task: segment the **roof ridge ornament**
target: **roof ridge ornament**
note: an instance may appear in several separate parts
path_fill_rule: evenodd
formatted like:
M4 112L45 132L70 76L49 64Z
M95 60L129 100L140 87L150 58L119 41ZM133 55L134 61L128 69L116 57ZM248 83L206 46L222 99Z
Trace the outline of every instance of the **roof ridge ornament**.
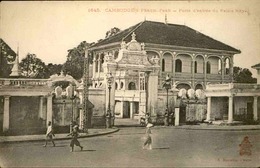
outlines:
M134 31L131 36L132 36L132 40L130 41L136 41L136 35Z

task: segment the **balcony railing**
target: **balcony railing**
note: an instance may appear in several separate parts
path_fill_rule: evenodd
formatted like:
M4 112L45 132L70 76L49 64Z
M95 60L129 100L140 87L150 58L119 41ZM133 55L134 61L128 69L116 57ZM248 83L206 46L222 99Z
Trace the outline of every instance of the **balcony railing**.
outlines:
M13 79L5 78L0 78L0 86L47 86L48 84L49 79L48 81L48 79L27 79L23 78L15 79L11 78Z
M226 84L210 84L206 86L206 89L209 90L217 90L215 89L222 90L238 89L260 89L260 85L258 84L253 84L237 83L230 83Z

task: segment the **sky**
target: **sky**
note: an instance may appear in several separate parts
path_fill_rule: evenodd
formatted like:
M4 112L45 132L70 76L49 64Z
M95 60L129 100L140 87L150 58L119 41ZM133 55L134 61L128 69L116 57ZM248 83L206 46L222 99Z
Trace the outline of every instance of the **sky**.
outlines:
M163 22L165 21L165 15L167 15L167 22L173 24L186 25L202 33L237 49L241 50L241 54L234 55L234 66L251 69L250 70L256 78L256 70L250 67L260 62L260 1L254 0L194 1L188 1L97 1L46 1L8 2L2 1L0 4L1 19L0 26L0 37L16 52L19 45L19 52L20 60L24 58L27 53L33 53L45 63L63 64L66 60L67 50L76 47L81 41L96 42L100 39L104 39L106 32L113 27L117 27L122 30L134 25L145 20Z

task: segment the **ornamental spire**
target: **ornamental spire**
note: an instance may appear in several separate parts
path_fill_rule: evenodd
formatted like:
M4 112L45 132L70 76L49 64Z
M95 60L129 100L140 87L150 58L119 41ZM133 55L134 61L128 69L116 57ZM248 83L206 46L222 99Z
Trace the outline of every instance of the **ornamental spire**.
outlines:
M15 61L13 63L13 67L11 71L12 71L12 74L11 72L10 77L19 77L21 73L20 74L19 60L19 45L18 43L17 52L17 53Z
M131 36L132 36L132 41L135 40L136 40L136 34L133 32Z

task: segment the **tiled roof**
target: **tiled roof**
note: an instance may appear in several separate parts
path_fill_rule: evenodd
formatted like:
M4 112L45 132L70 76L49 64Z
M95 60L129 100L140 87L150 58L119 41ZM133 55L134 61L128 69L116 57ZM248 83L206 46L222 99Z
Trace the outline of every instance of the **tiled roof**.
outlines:
M260 68L260 63L257 64L250 67L253 68L257 69Z
M171 45L185 47L199 48L220 50L229 51L240 53L240 51L234 48L216 40L197 31L191 28L184 25L166 24L159 22L148 21L144 21L137 24L129 28L122 31L115 35L101 41L93 45L92 47L97 47L108 44L117 42L121 42L123 40L127 42L131 41L131 36L132 32L135 32L137 41L147 43L167 45Z

